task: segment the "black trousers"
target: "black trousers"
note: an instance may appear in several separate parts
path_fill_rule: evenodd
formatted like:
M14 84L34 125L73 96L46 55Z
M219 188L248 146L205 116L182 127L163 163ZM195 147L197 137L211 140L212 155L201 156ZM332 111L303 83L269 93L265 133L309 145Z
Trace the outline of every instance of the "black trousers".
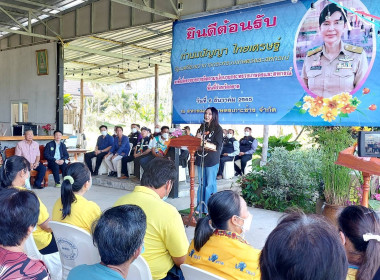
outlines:
M46 166L45 167L42 163L38 163L40 164L35 169L38 173L35 179L34 185L38 187L40 187L45 175L47 169Z
M141 156L135 158L134 161L134 176L139 179L140 179L140 166L141 166L140 162L142 159L144 163L144 158L149 158L151 155L151 153L148 153L148 154ZM147 164L149 162L148 160Z
M236 164L235 162L234 166L235 172L239 174L240 175L245 172L244 171L248 161L252 160L252 154L248 154L248 155L237 156L235 157L235 161L239 159L241 160L241 170Z
M134 160L134 156L131 152L131 155L127 156L123 156L121 160L122 167L121 168L121 173L128 177L129 177L128 167L127 163L132 161Z
M100 166L104 157L108 152L102 152L97 155L96 156L94 151L85 154L84 157L85 162L91 173L98 173ZM96 163L95 170L93 170L92 165L92 158L93 158L96 157Z
M220 159L220 161L218 173L218 174L216 175L221 176L223 173L225 162L232 161L233 161L234 157L228 156L222 156Z
M64 177L66 173L67 164L65 163L61 164L63 165L58 165L58 164L52 161L49 161L48 164L48 169L49 167L52 171L54 179L56 184L60 184L59 170L63 171L62 172L62 177Z

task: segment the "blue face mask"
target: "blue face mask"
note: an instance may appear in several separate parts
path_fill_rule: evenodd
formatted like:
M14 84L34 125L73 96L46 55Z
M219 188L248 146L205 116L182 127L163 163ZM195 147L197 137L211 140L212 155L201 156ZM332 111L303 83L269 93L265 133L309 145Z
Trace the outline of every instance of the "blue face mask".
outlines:
M139 254L143 254L145 251L145 247L143 243L141 253Z

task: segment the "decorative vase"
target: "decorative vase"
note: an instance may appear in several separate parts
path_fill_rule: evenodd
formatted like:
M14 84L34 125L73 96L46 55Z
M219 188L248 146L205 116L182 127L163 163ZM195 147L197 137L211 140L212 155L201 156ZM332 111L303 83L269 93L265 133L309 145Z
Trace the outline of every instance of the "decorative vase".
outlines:
M332 224L336 227L339 228L338 221L338 217L345 207L346 206L336 205L332 205L325 202L322 207L322 215L326 217L331 224Z

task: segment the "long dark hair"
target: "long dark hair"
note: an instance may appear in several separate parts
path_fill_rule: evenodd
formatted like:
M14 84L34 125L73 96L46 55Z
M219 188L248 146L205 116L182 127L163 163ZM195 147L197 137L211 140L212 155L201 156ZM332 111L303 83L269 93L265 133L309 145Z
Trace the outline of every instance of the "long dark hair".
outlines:
M219 127L219 123L218 110L214 107L209 107L205 110L204 114L205 114L207 110L211 110L212 115L212 119L210 123L210 124L205 123L201 125L200 130L201 131L205 130L204 129L203 127L204 125L206 126L206 130L211 129L209 130L214 130L218 125Z
M91 179L90 172L87 166L82 163L76 162L77 163L70 164L67 168L66 172L66 176L70 176L75 180L72 185L69 179L64 179L61 188L61 192L62 212L62 219L71 214L71 204L76 200L74 192L77 192L81 190L85 183Z
M16 156L16 155L6 159L3 165L0 169L0 189L2 188L6 188L13 185L12 184L12 183L15 179L19 171L24 170L25 172L30 171L30 163L22 156Z
M211 196L208 202L208 207L209 215L204 218L202 218L198 221L195 229L194 240L194 247L198 252L209 239L213 233L213 230L210 225L210 220L213 228L224 230L228 230L228 220L235 215L239 216L241 208L240 201L240 196L235 192L231 190L224 190L226 191L217 192Z
M340 229L343 233L352 243L356 252L360 254L360 263L354 265L360 265L356 276L356 280L363 280L372 279L376 273L377 270L380 266L380 241L374 240L364 241L363 235L369 233L376 235L380 235L380 223L379 218L374 211L363 206L348 206L343 210L338 219Z

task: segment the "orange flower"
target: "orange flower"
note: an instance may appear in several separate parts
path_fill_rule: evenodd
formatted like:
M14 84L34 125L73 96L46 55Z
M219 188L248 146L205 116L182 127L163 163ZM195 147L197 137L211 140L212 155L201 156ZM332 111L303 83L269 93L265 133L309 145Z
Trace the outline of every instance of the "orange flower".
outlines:
M356 107L353 106L349 104L346 104L345 106L341 108L341 112L345 114L349 114L355 111Z
M323 97L320 97L318 96L314 99L313 104L314 106L321 107L323 106Z
M338 108L338 101L333 99L324 99L324 101L326 105L326 107L330 109L334 109Z
M321 108L313 105L310 109L309 112L311 116L315 117L321 114Z
M341 94L337 96L338 100L342 103L345 104L349 103L349 102L352 97L349 93L344 92L344 93Z
M328 109L330 110L325 110L324 115L323 113L322 117L325 121L330 122L336 119L336 117L338 113L337 109Z

